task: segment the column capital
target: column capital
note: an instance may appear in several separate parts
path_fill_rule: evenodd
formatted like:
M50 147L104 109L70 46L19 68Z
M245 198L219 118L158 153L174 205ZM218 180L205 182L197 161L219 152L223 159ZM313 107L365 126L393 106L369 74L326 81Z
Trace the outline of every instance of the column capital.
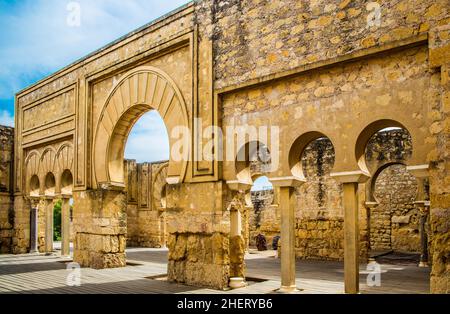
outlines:
M297 178L299 177L290 176L286 176L284 177L269 177L269 181L271 182L273 186L278 187L298 187L302 185L302 184L306 182L306 180L302 179Z
M370 177L370 174L367 173L360 170L355 170L357 171L336 172L331 173L330 176L337 180L338 182L343 183L363 183L367 181Z
M226 181L226 183L229 189L235 191L239 191L246 192L250 190L252 186L251 184L242 182L238 180L228 180L230 181Z

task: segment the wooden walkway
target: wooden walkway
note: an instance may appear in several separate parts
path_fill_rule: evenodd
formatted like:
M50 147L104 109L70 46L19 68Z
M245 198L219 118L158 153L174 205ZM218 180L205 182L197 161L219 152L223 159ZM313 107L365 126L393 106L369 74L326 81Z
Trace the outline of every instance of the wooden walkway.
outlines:
M132 248L126 250L129 266L121 268L97 270L86 268L80 269L81 279L81 286L68 286L66 280L71 271L66 269L66 264L70 259L57 256L48 256L36 254L14 255L0 255L0 293L134 293L234 293L253 293L260 294L273 293L280 285L280 261L273 256L274 252L247 254L246 258L247 270L247 275L250 279L248 287L226 291L221 291L170 283L165 280L165 275L167 271L167 250L163 249ZM367 287L366 283L367 273L365 266L361 267L360 271L361 293L429 293L429 268L420 268L414 265L395 265L381 264L381 287ZM343 293L343 264L338 262L308 261L297 261L297 286L302 289L298 293Z

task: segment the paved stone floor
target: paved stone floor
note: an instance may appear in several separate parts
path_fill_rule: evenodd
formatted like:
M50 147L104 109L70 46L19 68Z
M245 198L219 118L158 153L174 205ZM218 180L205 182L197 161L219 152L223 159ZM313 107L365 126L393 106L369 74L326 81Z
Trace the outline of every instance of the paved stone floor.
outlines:
M79 269L81 276L81 286L69 286L66 282L71 270L66 270L66 265L71 259L62 257L56 253L50 257L40 254L10 255L0 255L0 293L156 293L273 293L280 285L280 260L274 257L275 251L268 251L261 253L252 251L246 255L247 273L249 285L243 288L227 291L219 291L170 283L165 280L167 253L167 249L131 248L127 250L128 266L123 268L96 270L88 268ZM429 268L419 268L413 264L404 263L402 264L381 264L381 287L367 287L366 282L367 274L366 267L362 265L360 271L361 293L429 293ZM338 262L297 261L297 286L302 289L299 293L343 293L343 264Z

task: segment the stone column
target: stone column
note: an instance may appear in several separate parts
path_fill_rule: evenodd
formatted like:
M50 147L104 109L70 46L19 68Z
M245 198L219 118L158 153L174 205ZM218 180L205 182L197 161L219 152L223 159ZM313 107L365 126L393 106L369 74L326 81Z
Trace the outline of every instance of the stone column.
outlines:
M46 254L49 254L53 252L53 218L54 204L53 199L49 198L45 200L45 250Z
M37 253L38 251L38 201L32 199L31 204L31 209L30 230L30 253Z
M420 214L419 212L420 217L419 226L421 246L421 254L420 258L419 267L428 267L428 240L426 230L426 223L428 218L429 206L429 196L425 188L425 184L427 179L429 175L428 164L423 165L409 166L407 168L408 172L415 176L417 183L417 191L415 204L419 206Z
M359 293L359 234L358 203L357 192L358 184L354 182L343 183L343 194L344 216L344 269L345 293Z
M295 215L294 207L292 203L293 187L287 186L280 187L281 226L281 285L280 292L292 292L296 290L295 277Z
M70 207L69 198L62 198L61 213L61 235L62 239L61 250L61 255L64 256L70 256Z
M344 218L344 275L345 293L354 294L359 293L359 257L360 253L359 242L359 232L358 195L358 185L367 181L369 177L367 174L359 170L353 171L334 173L330 175L343 185L343 196Z

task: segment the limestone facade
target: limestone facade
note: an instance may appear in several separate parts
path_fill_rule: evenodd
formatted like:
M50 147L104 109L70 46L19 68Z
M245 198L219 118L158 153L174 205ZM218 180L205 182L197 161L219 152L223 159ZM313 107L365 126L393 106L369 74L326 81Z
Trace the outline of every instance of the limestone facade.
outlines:
M193 132L181 159L171 156L167 166L165 219L169 252L168 271L169 280L223 289L231 276L244 274L241 218L245 216L246 194L253 181L249 161L196 158L210 140L198 136L209 126L227 127L232 125L279 126L279 166L267 175L280 194L275 203L280 207L282 242L282 288L290 290L293 283L294 212L293 189L307 191L308 181L303 170L301 156L308 143L326 136L334 146L335 160L329 176L342 184L343 196L342 207L331 208L343 212L345 292L357 292L359 255L369 241L367 233L366 203L375 203L373 190L366 191L364 184L373 175L365 157L366 144L374 133L386 127L403 127L411 134L413 152L405 163L408 171L421 180L429 177L430 205L419 187L416 198L430 214L430 250L432 257L431 292L448 292L449 186L448 164L449 160L448 100L449 88L449 9L447 0L382 1L378 17L363 0L327 1L203 0L190 3L112 43L16 94L14 157L14 222L13 253L24 253L30 250L30 214L33 198L49 202L68 193L73 197L74 260L82 265L97 268L125 266L126 258L128 196L123 154L127 135L136 120L147 110L158 110L166 124L172 148L177 145L177 136L171 133L181 125ZM310 227L301 223L302 229L328 228L325 223L317 218ZM234 143L234 138L224 135L222 142L214 136L211 144ZM331 190L329 196L337 203L338 194ZM209 149L216 158L221 149ZM342 229L338 220L332 228ZM270 140L264 143L271 150Z

